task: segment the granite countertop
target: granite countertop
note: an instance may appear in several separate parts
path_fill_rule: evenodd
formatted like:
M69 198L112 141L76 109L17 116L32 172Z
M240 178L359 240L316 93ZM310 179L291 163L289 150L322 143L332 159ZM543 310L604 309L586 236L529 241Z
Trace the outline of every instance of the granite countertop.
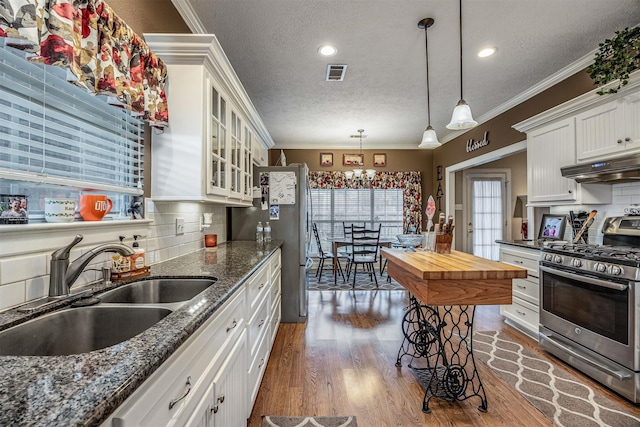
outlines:
M496 243L509 245L516 246L533 249L540 249L544 246L547 241L541 240L496 240Z
M275 241L258 251L255 242L235 241L222 244L213 250L205 249L151 266L151 277L217 277L217 283L197 296L197 301L207 300L207 305L186 304L141 334L121 343L97 351L67 356L0 356L0 426L100 425L128 397L238 289L244 282L283 242ZM14 309L0 313L0 330L33 316L22 315Z

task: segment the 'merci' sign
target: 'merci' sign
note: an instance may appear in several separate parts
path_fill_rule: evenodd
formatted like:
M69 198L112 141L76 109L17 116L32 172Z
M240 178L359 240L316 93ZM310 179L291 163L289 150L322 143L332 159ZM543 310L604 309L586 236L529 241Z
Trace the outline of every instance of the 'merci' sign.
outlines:
M488 131L486 131L482 140L476 141L472 140L474 139L469 139L466 144L466 152L471 152L483 147L487 146L489 144L488 135Z

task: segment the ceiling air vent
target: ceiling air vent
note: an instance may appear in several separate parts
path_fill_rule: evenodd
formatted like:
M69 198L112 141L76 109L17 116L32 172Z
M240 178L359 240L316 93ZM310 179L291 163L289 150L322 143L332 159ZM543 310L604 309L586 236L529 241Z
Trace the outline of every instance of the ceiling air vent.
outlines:
M347 66L343 64L329 64L327 67L326 77L326 81L343 81Z

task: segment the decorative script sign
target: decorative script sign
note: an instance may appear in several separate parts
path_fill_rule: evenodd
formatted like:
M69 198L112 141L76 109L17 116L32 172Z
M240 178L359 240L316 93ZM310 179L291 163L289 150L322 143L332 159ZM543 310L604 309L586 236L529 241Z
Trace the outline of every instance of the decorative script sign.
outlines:
M478 149L486 146L489 144L488 135L488 131L486 131L482 140L476 141L472 140L474 139L469 139L466 144L466 152L471 152Z

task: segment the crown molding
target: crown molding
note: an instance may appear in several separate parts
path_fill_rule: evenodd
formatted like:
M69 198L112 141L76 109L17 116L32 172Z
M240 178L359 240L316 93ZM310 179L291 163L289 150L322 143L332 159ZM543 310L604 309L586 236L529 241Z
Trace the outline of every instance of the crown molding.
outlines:
M191 31L195 34L203 34L208 32L188 2L184 0L170 0Z

